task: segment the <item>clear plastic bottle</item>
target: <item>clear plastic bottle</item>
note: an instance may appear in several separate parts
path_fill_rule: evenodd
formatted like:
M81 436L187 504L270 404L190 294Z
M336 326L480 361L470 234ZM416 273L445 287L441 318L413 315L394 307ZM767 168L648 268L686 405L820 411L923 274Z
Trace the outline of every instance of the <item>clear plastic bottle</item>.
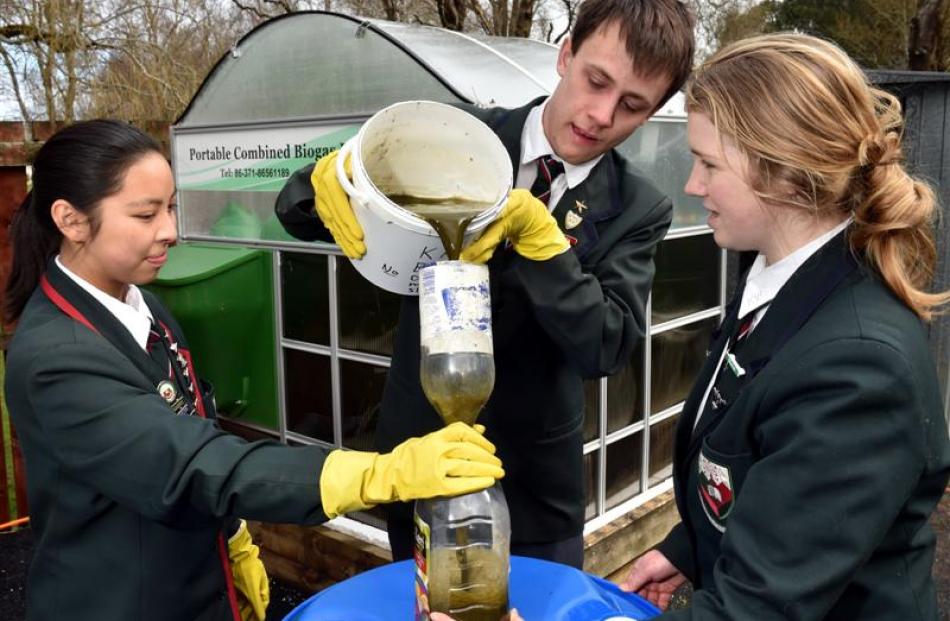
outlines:
M500 621L508 612L508 587L510 532L510 518L501 485L497 484L489 489L453 498L443 498L417 501L415 505L416 547L416 621L428 620L430 611L444 612L457 621Z
M420 378L425 396L447 424L458 421L472 424L491 394L494 383L494 370L488 269L484 266L458 261L444 261L422 269L420 273L420 331L421 339Z
M508 579L510 536L510 518L501 485L497 484L489 489L453 498L438 498L416 502L414 515L416 531L416 621L428 621L430 611L445 612L458 621L500 621L508 612ZM484 266L449 260L425 268L420 273L421 382L426 396L447 423L460 421L472 424L491 394L494 382L488 271Z

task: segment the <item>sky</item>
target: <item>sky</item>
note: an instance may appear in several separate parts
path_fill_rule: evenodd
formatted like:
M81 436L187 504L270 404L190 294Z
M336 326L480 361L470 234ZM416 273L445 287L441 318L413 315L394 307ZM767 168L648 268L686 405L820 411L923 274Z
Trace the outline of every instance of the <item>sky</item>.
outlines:
M0 120L19 120L20 116L18 107L10 85L8 76L4 74L0 79Z

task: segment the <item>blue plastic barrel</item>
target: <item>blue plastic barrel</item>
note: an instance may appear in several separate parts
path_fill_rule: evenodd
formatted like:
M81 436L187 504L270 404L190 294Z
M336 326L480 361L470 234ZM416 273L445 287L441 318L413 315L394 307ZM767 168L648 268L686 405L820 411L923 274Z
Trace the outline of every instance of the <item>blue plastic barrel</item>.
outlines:
M650 619L660 614L658 609L637 595L625 593L611 583L564 565L524 557L512 556L509 589L510 605L518 610L525 621L601 621L627 619L638 621ZM386 565L360 574L320 592L301 604L286 617L284 621L412 621L414 605L413 575L414 565L410 560Z

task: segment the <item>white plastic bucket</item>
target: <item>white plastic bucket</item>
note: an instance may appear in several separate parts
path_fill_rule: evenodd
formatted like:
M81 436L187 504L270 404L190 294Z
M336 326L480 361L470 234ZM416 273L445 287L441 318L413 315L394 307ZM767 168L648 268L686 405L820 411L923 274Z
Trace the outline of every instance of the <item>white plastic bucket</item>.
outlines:
M472 220L465 235L466 244L498 216L512 187L511 161L501 141L489 127L471 114L449 105L426 101L409 101L392 105L378 112L363 125L358 133L343 145L337 162L338 179L350 198L355 214L363 229L367 252L361 259L352 261L355 268L373 284L397 294L419 295L419 269L446 258L441 239L427 222L387 198L387 194L401 194L439 199L462 197L492 205ZM345 174L344 164L348 154L351 162L352 184Z

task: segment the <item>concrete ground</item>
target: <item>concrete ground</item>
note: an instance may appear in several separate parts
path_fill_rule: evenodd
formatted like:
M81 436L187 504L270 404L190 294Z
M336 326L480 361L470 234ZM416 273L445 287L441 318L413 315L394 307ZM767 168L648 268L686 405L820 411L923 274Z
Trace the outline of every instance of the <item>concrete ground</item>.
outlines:
M0 534L0 620L17 621L25 619L25 599L24 582L32 546L31 532L28 528L14 532ZM950 619L950 488L930 520L937 534L937 552L933 571L936 584L938 601L943 619ZM306 599L308 595L272 579L271 583L272 597L268 618L276 620L281 619L297 605ZM678 608L688 605L690 590L685 588L675 596L673 606Z

